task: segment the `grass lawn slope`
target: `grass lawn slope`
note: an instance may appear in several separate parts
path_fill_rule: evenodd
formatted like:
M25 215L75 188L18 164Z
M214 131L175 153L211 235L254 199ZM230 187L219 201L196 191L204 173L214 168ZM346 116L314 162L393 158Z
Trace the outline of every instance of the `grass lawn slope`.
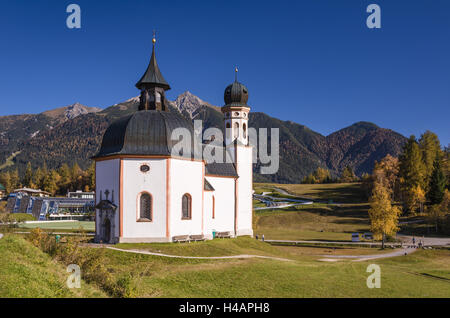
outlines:
M66 285L66 281L69 274L64 266L55 262L46 254L21 237L14 235L5 235L0 241L0 297L101 297L105 297L104 293L94 287L83 282L80 289L69 289Z

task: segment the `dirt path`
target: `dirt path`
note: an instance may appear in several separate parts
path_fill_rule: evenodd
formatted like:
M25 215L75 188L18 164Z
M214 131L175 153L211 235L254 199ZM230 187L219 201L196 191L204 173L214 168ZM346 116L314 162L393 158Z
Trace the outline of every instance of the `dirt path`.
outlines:
M292 261L289 259L281 258L268 256L244 254L240 255L222 256L211 257L189 256L172 255L140 250L133 250L121 249L109 246L105 247L112 250L114 250L131 253L150 255L164 257L174 258L193 259L232 259L253 258L257 258L270 259L282 261Z
M398 249L391 252L382 254L364 255L332 255L334 256L328 255L320 255L327 258L321 259L318 260L325 261L335 261L345 259L351 259L356 262L369 260L386 258L402 256L410 254L418 250L415 248L406 248L402 249Z

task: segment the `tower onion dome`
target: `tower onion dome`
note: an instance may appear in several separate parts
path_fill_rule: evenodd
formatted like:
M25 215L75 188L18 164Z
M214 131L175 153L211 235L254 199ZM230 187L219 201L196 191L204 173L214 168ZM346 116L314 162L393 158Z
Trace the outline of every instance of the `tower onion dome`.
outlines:
M248 91L245 85L236 81L235 82L226 87L224 94L224 99L226 106L242 106L249 107L247 106L248 96Z

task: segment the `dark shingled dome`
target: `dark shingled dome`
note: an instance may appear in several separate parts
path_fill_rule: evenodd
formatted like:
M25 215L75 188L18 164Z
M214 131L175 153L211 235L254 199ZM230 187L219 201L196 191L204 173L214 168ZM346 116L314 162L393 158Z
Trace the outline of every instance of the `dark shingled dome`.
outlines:
M167 112L155 110L148 110L146 111L138 111L131 115L121 118L110 125L104 134L100 150L94 158L102 157L112 155L171 155L172 147L180 141L171 139L172 131L178 128L186 128L194 139L193 125L183 117L177 113ZM191 157L191 154L183 154L183 156ZM193 145L194 140L191 140L191 145Z
M248 96L248 92L247 88L243 84L236 81L235 82L226 87L224 94L224 99L226 106L247 106Z

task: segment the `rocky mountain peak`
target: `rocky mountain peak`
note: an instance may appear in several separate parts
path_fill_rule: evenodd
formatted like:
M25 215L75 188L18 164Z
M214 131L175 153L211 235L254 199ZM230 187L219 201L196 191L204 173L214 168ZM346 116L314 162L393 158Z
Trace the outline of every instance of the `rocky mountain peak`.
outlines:
M67 106L64 112L64 117L67 119L72 119L78 117L78 116L90 113L102 111L101 110L100 108L92 107L87 107L77 102L73 104L68 106Z

